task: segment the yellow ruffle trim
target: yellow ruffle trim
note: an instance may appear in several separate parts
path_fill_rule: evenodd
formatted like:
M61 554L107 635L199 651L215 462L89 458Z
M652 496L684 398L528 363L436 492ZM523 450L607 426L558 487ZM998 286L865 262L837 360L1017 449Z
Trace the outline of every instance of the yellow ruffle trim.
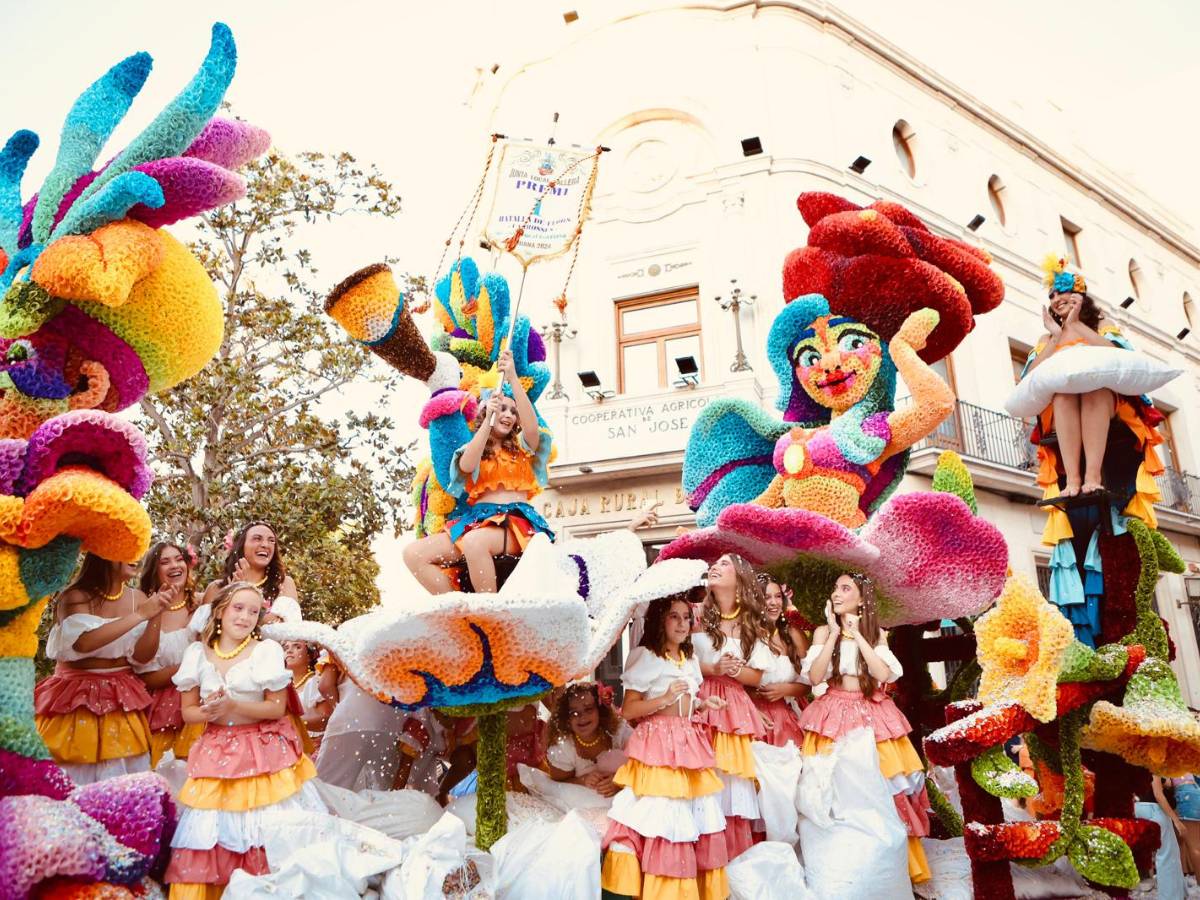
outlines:
M714 737L714 752L718 769L730 775L751 779L755 778L754 760L751 748L752 738L747 735L733 735L717 731Z
M930 880L933 874L929 864L920 838L910 836L907 841L908 872L912 883L917 884Z
M908 775L925 770L922 763L911 742L907 736L876 742L880 765L880 769L885 778L890 779L898 775Z
M273 773L241 778L188 778L179 794L179 802L185 806L201 809L216 809L226 811L242 811L264 807L281 801L297 793L304 782L316 775L316 769L310 758L306 754L292 767Z
M119 710L98 716L83 707L68 714L35 717L36 728L55 760L61 763L94 764L102 761L135 757L150 751L152 735L144 712Z
M601 876L601 885L603 889L612 893L629 897L639 897L641 893L641 871L637 856L629 852L610 850L603 857Z
M631 788L636 795L688 799L717 793L723 789L723 782L711 769L695 770L658 766L648 766L634 759L628 759L614 776L614 783Z
M227 885L219 884L173 883L170 888L167 900L220 900Z
M813 731L806 731L804 734L804 739L801 751L803 756L818 755L824 755L832 752L835 745L835 740Z
M1162 495L1153 475L1149 473L1147 464L1143 462L1139 467L1136 478L1134 495L1122 512L1127 515L1139 518L1150 528L1157 528L1157 518L1153 505L1162 501Z
M1050 546L1056 546L1061 541L1071 539L1074 534L1066 512L1062 509L1054 506L1047 507L1047 518L1041 538L1043 545ZM1058 498L1061 492L1056 481L1045 487L1042 500L1048 500Z
M152 733L150 749L152 769L156 767L168 750L172 752L175 758L181 760L186 760L191 747L203 732L204 728L204 723L185 723L181 729L168 729Z

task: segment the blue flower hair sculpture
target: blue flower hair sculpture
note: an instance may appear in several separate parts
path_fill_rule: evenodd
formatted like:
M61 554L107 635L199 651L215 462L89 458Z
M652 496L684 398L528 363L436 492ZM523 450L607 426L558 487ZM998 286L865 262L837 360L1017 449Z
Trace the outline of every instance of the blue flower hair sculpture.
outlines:
M230 202L245 193L244 180L232 170L266 150L267 133L244 123L214 117L235 70L236 51L229 28L217 23L207 55L193 79L128 146L94 169L102 151L150 74L151 58L140 52L118 63L80 95L66 117L54 166L35 195L22 201L21 178L39 142L31 131L17 131L0 152L0 565L6 573L0 593L0 880L7 896L58 895L68 881L135 885L164 862L175 813L164 781L155 775L128 776L77 789L54 762L34 727L32 702L37 628L49 596L66 586L82 549L111 560L137 562L149 544L150 522L139 502L151 483L144 438L131 424L112 414L194 375L216 352L222 337L222 307L201 263L162 227Z

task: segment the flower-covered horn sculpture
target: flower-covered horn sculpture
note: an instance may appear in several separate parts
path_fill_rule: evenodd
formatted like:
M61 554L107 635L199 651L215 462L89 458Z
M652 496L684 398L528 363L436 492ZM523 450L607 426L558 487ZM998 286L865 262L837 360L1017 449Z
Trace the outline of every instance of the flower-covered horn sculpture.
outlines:
M36 195L23 203L19 183L39 140L29 131L18 131L0 153L0 563L9 572L0 595L0 875L8 896L25 897L39 885L48 897L59 879L134 884L163 861L174 812L164 781L153 775L134 775L77 789L50 758L33 724L32 690L38 626L49 596L65 587L82 549L112 560L136 562L149 544L150 522L139 502L151 483L144 438L130 423L112 414L197 373L221 345L223 317L217 294L198 258L162 228L242 196L246 185L235 169L268 149L268 134L243 122L214 117L235 70L236 50L228 27L217 24L207 56L193 79L127 147L97 169L92 168L149 74L151 59L143 52L119 62L81 95L67 115L55 164Z

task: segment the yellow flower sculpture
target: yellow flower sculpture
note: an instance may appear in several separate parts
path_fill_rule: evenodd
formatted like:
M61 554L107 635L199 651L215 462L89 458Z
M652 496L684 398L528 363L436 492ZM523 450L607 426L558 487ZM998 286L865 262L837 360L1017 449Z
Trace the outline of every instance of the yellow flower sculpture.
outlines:
M978 697L985 705L1014 700L1040 722L1050 722L1057 716L1056 684L1065 651L1074 638L1072 624L1043 597L1026 576L1014 575L1008 578L994 608L977 621L975 630L982 673Z
M1141 664L1130 679L1121 707L1106 701L1097 702L1092 710L1090 721L1081 734L1081 746L1121 756L1126 762L1163 777L1177 777L1200 771L1200 723L1187 709L1174 674L1166 662L1152 657Z

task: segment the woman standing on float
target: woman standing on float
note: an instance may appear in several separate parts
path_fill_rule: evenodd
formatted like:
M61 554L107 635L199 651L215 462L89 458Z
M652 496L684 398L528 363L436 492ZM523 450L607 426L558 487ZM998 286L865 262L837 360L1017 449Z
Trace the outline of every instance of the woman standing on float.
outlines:
M731 861L754 843L752 827L759 815L751 741L764 739L765 725L747 690L758 686L772 662L762 622L763 599L753 567L737 554L724 554L710 568L701 613L702 630L692 637L704 680L698 697L702 700L714 697L723 700L722 708L708 714L718 772L725 786L720 799L727 822L726 841Z
M151 738L147 715L152 698L130 668L131 663L148 663L157 651L162 611L178 601L174 586L148 597L126 583L135 573L133 565L107 561L89 552L75 581L57 597L54 608L55 622L47 638L46 655L57 662L54 674L35 685L34 697L37 730L56 761L77 784L85 785L118 775L149 770Z
M142 592L148 596L168 586L176 588L178 599L162 612L158 651L149 663L133 667L151 694L152 704L148 712L151 735L151 766L155 768L168 749L178 759L186 759L189 747L202 730L202 725L185 726L182 718L180 694L171 680L187 647L197 636L188 626L197 603L193 570L194 560L182 546L168 542L159 542L154 545L143 560L139 585Z
M802 674L813 686L828 682L828 689L804 710L799 721L804 731L802 793L805 779L810 777L809 758L837 753L832 777L838 788L833 827L824 828L801 820L801 843L809 873L824 890L846 891L848 896L863 896L864 877L873 890L890 881L903 885L900 871L904 858L903 835L907 835L907 875L915 883L932 877L920 839L929 833L928 802L924 782L924 766L908 737L912 726L881 687L902 676L902 667L887 645L886 633L878 625L874 585L866 575L850 573L839 576L826 609L827 624L817 628L802 664ZM881 814L895 840L890 842L878 831ZM836 856L839 848L852 855L869 854L852 862ZM839 843L838 835L856 832L862 847L847 838ZM842 791L843 784L853 784L853 791Z
M498 387L482 405L472 423L473 437L453 454L451 465L452 482L444 486L451 495L467 497L467 512L447 520L445 530L422 538L404 547L404 560L414 575L431 594L443 593L455 589L442 566L465 559L474 591L481 593L497 591L495 556L520 553L535 533L542 532L554 537L551 528L528 502L546 485L551 441L549 433L540 430L536 412L517 374L512 352L504 349L497 358L497 367L512 396L505 396Z
M692 608L685 595L652 600L644 618L645 629L638 647L630 655L621 679L625 689L623 716L638 723L625 747L627 758L612 780L624 788L616 795L609 811L609 825L602 842L604 853L600 886L607 894L651 900L723 900L730 895L725 867L729 859L726 824L719 797L724 787L714 768L717 761L704 724L705 718L723 713L725 702L716 696L701 700L698 695L703 677L693 651Z
M299 621L302 617L296 584L287 571L274 527L263 521L252 521L243 526L235 535L229 552L226 557L221 578L209 585L204 592L203 603L208 605L222 587L235 582L247 582L263 593L265 603L264 624L282 620ZM193 626L200 630L208 619L205 615Z
M759 581L764 593L764 629L767 633L766 644L771 653L771 665L764 671L758 687L750 692L751 698L765 721L767 732L764 741L780 748L790 741L798 749L803 746L803 731L800 726L797 703L809 695L811 688L802 682L800 673L803 659L811 644L804 632L790 623L785 613L787 602L783 585L767 576L759 575Z

